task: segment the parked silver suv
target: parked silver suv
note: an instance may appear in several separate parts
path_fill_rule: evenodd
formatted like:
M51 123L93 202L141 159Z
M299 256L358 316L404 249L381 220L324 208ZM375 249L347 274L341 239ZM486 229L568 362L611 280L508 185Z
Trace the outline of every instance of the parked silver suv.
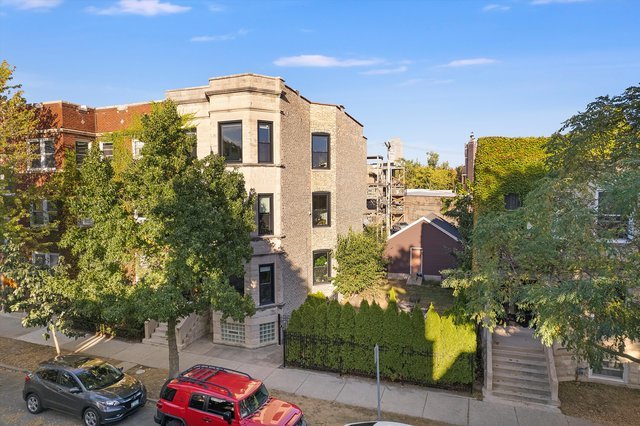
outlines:
M47 408L67 412L82 418L86 426L97 426L101 424L117 422L146 404L146 389L142 383L101 359L83 355L64 355L41 363L36 371L26 375L23 394L29 413L36 414Z

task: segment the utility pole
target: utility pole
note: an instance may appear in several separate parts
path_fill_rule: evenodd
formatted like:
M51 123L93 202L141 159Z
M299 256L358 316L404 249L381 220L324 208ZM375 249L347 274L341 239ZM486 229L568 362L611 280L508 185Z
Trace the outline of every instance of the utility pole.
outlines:
M392 181L390 160L390 156L391 142L386 140L385 145L387 149L387 172L386 176L387 180L386 185L387 192L386 196L387 200L386 211L386 225L387 236L388 238L391 234L391 195Z

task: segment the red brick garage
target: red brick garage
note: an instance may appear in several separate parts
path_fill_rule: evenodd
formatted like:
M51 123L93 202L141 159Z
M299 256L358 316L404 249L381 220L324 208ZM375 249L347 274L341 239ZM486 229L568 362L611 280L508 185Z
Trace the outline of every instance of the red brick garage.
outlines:
M407 276L411 274L421 274L426 278L440 279L442 270L454 268L458 265L453 252L461 249L460 238L456 228L444 219L434 214L430 214L415 221L389 237L385 251L385 255L390 261L388 268L390 277L399 276Z

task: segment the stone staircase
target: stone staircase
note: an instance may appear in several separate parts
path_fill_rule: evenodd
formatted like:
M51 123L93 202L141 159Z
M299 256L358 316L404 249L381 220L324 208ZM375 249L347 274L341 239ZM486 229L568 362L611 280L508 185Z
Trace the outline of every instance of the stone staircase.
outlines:
M200 315L192 314L181 319L176 326L176 335L177 345L179 350L183 349L199 338L205 335L209 332L209 314ZM157 323L149 321L145 328L145 334L147 337L143 339L143 343L156 346L167 347L168 343L167 337L168 323ZM151 330L148 334L147 329L151 324Z
M545 347L532 336L532 330L519 327L503 327L495 329L491 341L491 386L485 386L485 399L497 402L505 402L515 404L542 406L551 411L555 411L559 405L557 398L557 380L554 381L550 375L554 375L555 367L552 372L549 367L547 351Z

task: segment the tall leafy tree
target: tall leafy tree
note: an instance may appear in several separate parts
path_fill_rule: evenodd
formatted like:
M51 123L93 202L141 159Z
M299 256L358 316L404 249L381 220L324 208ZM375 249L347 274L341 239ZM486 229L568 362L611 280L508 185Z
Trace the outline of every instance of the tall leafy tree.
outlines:
M252 252L249 234L254 227L253 199L246 192L243 176L239 172L226 170L223 158L211 155L199 161L192 156L195 140L184 132L185 119L178 114L175 104L168 101L155 105L151 114L142 118L141 140L145 143L141 158L133 162L123 174L123 201L131 216L138 218L134 250L137 256L135 295L140 314L145 318L168 323L169 362L169 375L178 373L178 356L175 328L179 319L194 312L198 313L213 308L238 320L254 313L253 301L246 297L241 297L228 282L228 277L242 275L244 262L249 260Z
M504 313L505 304L512 303L532 313L537 335L548 345L557 339L580 358L598 366L606 356L616 356L636 362L640 359L625 351L627 342L640 339L640 280L637 273L640 268L640 240L637 236L640 216L640 90L633 86L620 96L599 98L582 112L567 121L561 131L553 136L547 146L549 165L552 171L548 177L540 181L525 199L523 207L514 211L486 213L478 218L473 234L474 252L474 273L460 272L447 280L459 297L457 306L463 314L492 328Z
M385 245L385 241L380 240L375 233L367 232L356 232L349 230L348 234L338 236L335 258L338 264L336 275L333 282L339 292L345 295L365 294L377 291L384 282L386 262L383 256Z

